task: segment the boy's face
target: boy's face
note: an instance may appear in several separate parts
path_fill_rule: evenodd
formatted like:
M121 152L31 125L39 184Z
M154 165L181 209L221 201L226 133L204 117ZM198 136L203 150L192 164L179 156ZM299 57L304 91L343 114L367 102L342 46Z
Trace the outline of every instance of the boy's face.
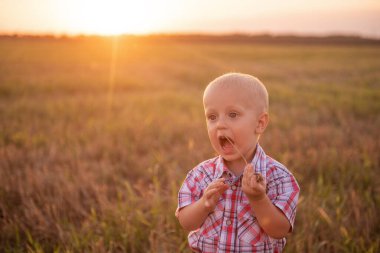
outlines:
M259 137L260 131L258 131L259 120L260 116L255 105L256 103L254 96L250 96L249 92L245 92L244 89L239 89L230 86L217 85L206 90L204 97L204 106L206 118L208 133L211 143L216 152L223 157L228 167L240 164L244 161L236 150L225 137L228 137L249 162L253 157L256 145Z

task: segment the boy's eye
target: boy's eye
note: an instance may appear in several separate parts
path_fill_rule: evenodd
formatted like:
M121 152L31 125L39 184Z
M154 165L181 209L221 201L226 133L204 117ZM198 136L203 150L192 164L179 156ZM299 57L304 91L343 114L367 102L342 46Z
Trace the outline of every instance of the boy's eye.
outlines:
M230 112L229 115L229 117L234 118L235 118L239 115L235 112Z
M216 119L216 116L214 115L208 115L207 118L212 121Z

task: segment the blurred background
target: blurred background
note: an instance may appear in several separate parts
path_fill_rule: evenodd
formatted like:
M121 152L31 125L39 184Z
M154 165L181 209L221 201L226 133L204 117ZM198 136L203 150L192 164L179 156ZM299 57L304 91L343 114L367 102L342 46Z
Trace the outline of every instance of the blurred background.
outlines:
M186 232L181 229L174 215L177 203L177 192L188 171L205 159L215 156L207 136L202 103L203 88L216 77L231 70L256 75L267 87L270 97L270 124L260 141L266 153L287 166L297 179L301 187L294 232L288 236L285 252L380 252L380 220L377 214L380 202L380 138L380 2L375 0L353 1L245 1L94 1L1 0L0 8L0 252L188 252Z

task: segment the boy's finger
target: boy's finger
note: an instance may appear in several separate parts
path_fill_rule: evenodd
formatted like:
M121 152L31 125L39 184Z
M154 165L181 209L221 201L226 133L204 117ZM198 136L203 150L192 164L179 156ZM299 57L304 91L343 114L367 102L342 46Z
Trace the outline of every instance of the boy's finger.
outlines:
M226 179L222 177L220 178L219 178L213 181L214 182L224 182L225 180Z
M246 179L250 178L250 174L248 169L246 168L245 167L243 174L243 180Z
M210 183L210 185L220 185L225 183L225 179L223 178L219 178Z
M253 165L250 163L246 165L245 168L246 169L253 169Z
M254 174L250 177L249 182L249 184L251 188L255 188L257 183L256 176Z
M247 164L244 169L244 171L248 171L246 172L251 173L254 171L252 164Z
M214 194L218 192L218 189L214 188L215 189L210 189L207 191L205 193L206 198L211 198Z
M225 191L227 188L228 190L228 185L227 185L223 183L217 183L219 184L210 185L210 187L208 187L207 192L212 192L212 194L215 194L217 192L221 192L221 193Z
M251 178L253 176L254 172L253 166L250 164L249 164L245 167L244 172L245 176L249 178Z
M250 183L250 178L251 178L248 172L246 172L243 174L242 183L242 184L246 185L250 185L249 181Z
M217 188L219 188L219 192L222 193L228 189L229 187L229 185L225 184L224 184L219 187Z
M214 187L220 190L221 189L228 188L228 184L222 183L217 183Z
M224 179L220 180L221 179L218 179L214 181L209 184L208 187L210 189L216 187L217 187L224 184Z

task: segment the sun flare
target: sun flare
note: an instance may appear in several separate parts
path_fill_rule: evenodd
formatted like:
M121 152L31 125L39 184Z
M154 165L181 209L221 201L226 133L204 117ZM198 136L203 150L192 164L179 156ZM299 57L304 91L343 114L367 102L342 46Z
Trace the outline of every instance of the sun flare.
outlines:
M93 1L78 1L75 12L76 12L75 25L73 22L72 26L87 33L106 35L116 35L124 33L142 34L151 32L158 29L163 25L165 14L167 10L164 5L157 3L160 1L121 1L123 0Z

